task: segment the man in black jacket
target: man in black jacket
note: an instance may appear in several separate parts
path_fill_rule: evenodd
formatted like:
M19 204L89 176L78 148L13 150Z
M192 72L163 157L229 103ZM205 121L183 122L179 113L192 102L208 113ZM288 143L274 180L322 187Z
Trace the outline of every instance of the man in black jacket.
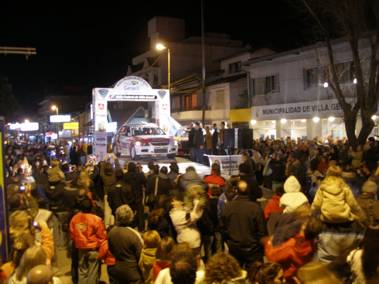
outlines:
M247 268L256 261L262 261L263 257L263 249L260 241L266 234L266 226L263 217L262 211L258 204L249 200L248 194L248 184L244 181L234 181L230 186L236 187L238 191L238 196L230 202L226 203L225 208L222 213L221 218L221 228L228 246L230 254L234 256L240 263L243 267Z
M193 140L193 145L195 153L195 162L199 163L203 163L204 145L205 140L204 137L203 130L200 125L200 122L196 122L195 125L195 130Z
M117 208L123 205L127 204L131 207L135 207L135 204L134 195L132 191L131 186L123 181L123 173L122 169L117 169L115 173L117 181L116 182L109 190L108 193L108 199L109 205L112 211L112 214L115 216Z

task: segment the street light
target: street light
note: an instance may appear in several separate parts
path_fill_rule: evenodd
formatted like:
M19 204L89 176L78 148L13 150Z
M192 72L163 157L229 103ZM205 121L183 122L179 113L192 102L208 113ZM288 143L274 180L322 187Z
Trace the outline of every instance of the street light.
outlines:
M157 51L162 51L167 49L167 57L168 61L167 63L168 73L168 77L167 81L168 83L168 88L169 92L171 91L170 86L171 88L171 57L170 50L167 46L160 42L156 44L155 47Z
M58 107L56 105L52 105L51 108L51 110L56 112L56 115L58 115L59 111Z

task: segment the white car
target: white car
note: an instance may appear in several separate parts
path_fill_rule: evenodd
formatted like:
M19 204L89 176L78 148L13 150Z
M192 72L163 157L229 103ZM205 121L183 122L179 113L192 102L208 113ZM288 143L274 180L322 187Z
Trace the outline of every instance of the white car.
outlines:
M156 124L150 123L142 123L138 124L126 124L122 125L116 134L114 145L114 151L117 155L128 156L133 160L137 159L140 157L166 157L170 159L174 158L177 152L177 143L174 138L167 135Z

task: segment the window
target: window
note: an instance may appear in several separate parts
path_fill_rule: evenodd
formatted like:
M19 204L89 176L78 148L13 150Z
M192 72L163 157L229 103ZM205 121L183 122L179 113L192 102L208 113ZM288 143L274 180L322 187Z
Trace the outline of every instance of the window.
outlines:
M317 87L317 86L319 82L319 72L320 72L319 68L310 68L312 69L308 69L304 70L304 88L307 89L313 87Z
M280 91L279 90L279 80L278 75L273 75L275 76L269 76L265 78L265 94L276 92Z
M255 95L261 95L279 92L279 75L271 75L273 76L269 76L260 78L256 78L252 80L252 94Z
M186 95L184 98L184 110L193 110L198 108L197 94L193 94L191 95Z
M239 60L238 62L230 63L229 65L228 72L229 74L236 73L241 71L241 63Z

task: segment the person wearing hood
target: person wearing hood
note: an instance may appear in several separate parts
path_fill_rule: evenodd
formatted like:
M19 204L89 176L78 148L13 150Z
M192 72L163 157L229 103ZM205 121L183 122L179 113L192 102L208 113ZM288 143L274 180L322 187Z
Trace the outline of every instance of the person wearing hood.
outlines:
M195 168L191 166L190 166L186 168L186 172L180 176L179 175L178 184L178 190L182 192L185 192L189 185L196 184L202 186L205 190L206 186L202 180L197 173Z
M363 184L362 189L362 193L358 199L357 200L358 203L364 212L366 216L366 221L368 225L379 225L379 201L375 199L375 197L377 193L377 185L374 181L368 180Z
M284 191L285 193L281 196L280 201L280 205L283 209L283 213L291 213L299 210L304 207L307 207L308 203L308 199L307 198L301 191L301 186L296 177L292 175L288 177L284 184Z
M320 211L320 219L327 223L343 223L356 221L364 219L364 214L362 210L353 195L352 191L342 178L342 169L338 166L330 166L327 172L326 177L322 182L318 190L317 191L311 207L313 211Z

